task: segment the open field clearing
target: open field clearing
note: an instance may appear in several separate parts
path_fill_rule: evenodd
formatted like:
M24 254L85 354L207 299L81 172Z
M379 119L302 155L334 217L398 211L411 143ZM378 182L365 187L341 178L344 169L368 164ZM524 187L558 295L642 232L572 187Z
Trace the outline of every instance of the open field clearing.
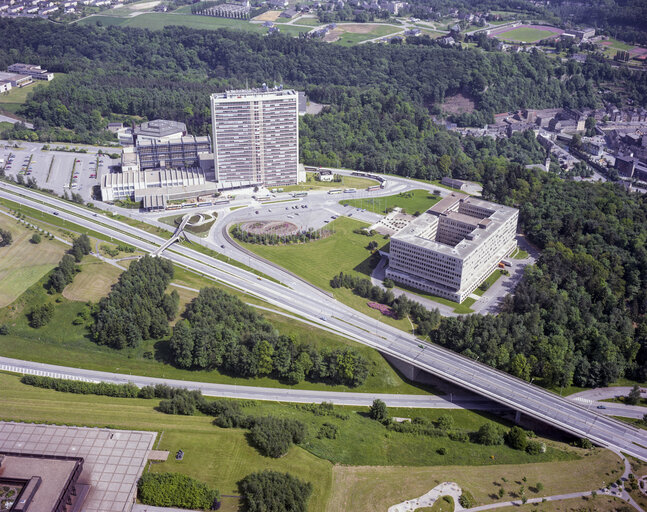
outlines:
M379 24L338 24L336 28L332 30L324 37L324 41L329 42L336 42L345 45L352 45L367 40L385 36L402 31L402 29L391 26Z
M282 11L278 11L272 10L271 11L267 11L251 19L261 21L274 21L278 18Z
M75 276L74 281L65 288L62 295L68 300L84 302L92 301L97 302L110 292L111 288L117 281L122 272L121 269L108 263L102 262L93 258L91 261L84 262L80 266L81 271Z
M16 300L19 296L40 279L48 272L55 267L67 249L61 242L48 240L43 236L40 244L34 245L29 241L34 232L20 224L16 221L4 215L0 215L0 228L8 230L13 234L13 242L10 246L0 248L0 307L4 307Z
M5 110L12 113L16 113L17 109L26 102L28 94L35 90L38 87L47 88L51 83L51 81L35 81L37 82L23 87L12 88L8 93L0 94L0 110ZM62 75L62 73L56 73L55 78Z
M344 512L350 510L357 512L371 512L385 509L389 506L422 495L443 481L456 482L462 488L472 493L477 503L482 504L500 501L496 492L503 487L505 500L513 499L509 493L516 494L524 483L521 478L527 477L526 492L528 497L539 497L571 492L594 490L620 476L623 466L618 457L608 450L596 449L591 454L579 460L517 465L426 467L361 467L333 466L333 495L327 510L331 512ZM540 492L532 491L537 482L541 482L545 488Z
M282 187L285 192L316 190L327 190L341 188L355 188L359 190L372 186L377 185L377 181L365 178L353 176L348 176L342 175L342 182L324 182L315 180L314 175L315 173L308 172L307 174L306 182L301 184Z

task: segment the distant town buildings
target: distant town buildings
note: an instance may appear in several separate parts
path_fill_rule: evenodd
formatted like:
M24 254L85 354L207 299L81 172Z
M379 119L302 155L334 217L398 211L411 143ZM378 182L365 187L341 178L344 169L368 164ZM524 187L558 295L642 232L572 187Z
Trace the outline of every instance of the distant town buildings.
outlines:
M390 238L389 266L386 271L386 277L412 287L459 303L465 300L498 266L502 259L512 253L516 246L515 240L518 215L517 209L489 202L460 193L451 193Z
M211 102L215 177L219 184L226 188L235 184L263 184L269 186L276 186L296 184L298 175L298 106L297 93L293 90L271 89L264 87L259 89L235 90L211 95Z

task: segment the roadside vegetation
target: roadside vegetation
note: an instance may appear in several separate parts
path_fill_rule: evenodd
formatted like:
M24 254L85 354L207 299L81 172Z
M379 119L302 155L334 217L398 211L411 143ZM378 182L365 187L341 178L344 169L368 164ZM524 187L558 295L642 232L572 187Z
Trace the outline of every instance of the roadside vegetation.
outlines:
M246 416L265 417L302 422L307 434L300 443L289 448L285 456L278 458L266 457L247 435L248 429L218 427L212 423L214 417L197 412L193 415L163 413L165 399L120 398L60 392L23 385L17 376L0 373L0 384L3 390L3 419L164 431L158 449L168 450L173 454L180 448L185 453L183 461L170 460L150 466L153 473L180 473L191 477L224 494L239 495L238 483L249 474L265 469L290 474L312 484L312 495L308 503L308 511L350 510L369 511L386 503L393 504L425 493L439 481L455 481L474 496L477 504L500 501L495 495L501 486L511 493L525 485L528 496L545 495L599 487L601 483L622 471L622 465L613 453L600 449L584 450L550 439L538 437L533 439L546 443L547 453L532 455L504 444L486 445L415 433L398 432L370 416L368 407L355 407L205 399L206 406L220 409L216 420L227 410L225 417ZM436 428L444 427L457 432L478 432L485 424L492 430L509 431L509 425L488 414L464 410L405 409L389 408L386 412L389 417L417 419L415 425L428 423ZM235 510L239 500L234 498L223 498L223 510ZM530 490L540 481L544 487L540 493Z
M412 215L423 213L440 200L440 197L433 194L427 190L417 189L390 196L362 199L341 200L340 204L347 205L380 214L384 214L389 212L395 207L401 208L403 212Z

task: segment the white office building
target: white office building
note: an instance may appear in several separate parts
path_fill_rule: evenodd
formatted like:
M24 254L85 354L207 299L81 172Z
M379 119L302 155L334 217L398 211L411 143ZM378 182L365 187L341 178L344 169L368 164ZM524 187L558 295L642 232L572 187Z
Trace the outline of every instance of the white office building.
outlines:
M234 186L255 185L278 186L296 184L298 177L298 95L294 90L270 89L264 87L260 89L244 90L234 90L211 95L211 103L215 176L220 188L230 188Z
M466 298L497 268L502 259L511 254L517 245L515 240L518 217L517 209L482 200L460 193L452 193L391 237L389 265L386 271L386 277L420 290L460 303Z

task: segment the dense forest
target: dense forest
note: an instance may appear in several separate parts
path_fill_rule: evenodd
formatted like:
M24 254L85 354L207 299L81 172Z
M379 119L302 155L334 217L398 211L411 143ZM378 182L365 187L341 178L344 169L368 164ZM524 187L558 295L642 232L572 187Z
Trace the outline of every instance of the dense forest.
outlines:
M180 296L164 293L173 276L173 263L169 260L147 256L133 262L127 270L120 277L118 283L114 285L109 295L100 300L91 331L93 338L97 343L119 349L127 347L135 347L143 340L161 338L169 333L169 321L175 317Z
M249 306L227 292L214 288L203 288L200 293L187 307L184 316L185 320L180 322L174 327L170 342L172 362L180 368L197 369L218 369L233 375L245 377L271 376L293 384L307 380L354 386L362 384L368 375L368 364L365 358L352 349L318 350L311 345L300 344L292 337L278 334L271 324Z
M647 104L647 74L612 68L608 63L590 57L585 64L555 61L540 52L513 54L476 49L444 48L425 37L416 45L362 45L349 48L281 36L265 37L240 32L188 30L177 26L158 31L125 28L54 25L35 20L1 19L0 32L9 35L0 41L0 68L18 60L38 63L62 75L47 88L37 88L20 112L35 123L40 139L67 137L90 142L110 135L103 130L108 120L132 120L162 118L184 121L193 134L207 134L210 127L208 94L228 88L274 82L306 91L311 100L329 105L321 115L302 117L301 150L305 163L331 164L338 162L367 171L385 170L405 175L423 174L469 176L461 139L432 124L428 114L437 114L446 99L460 92L474 100L476 111L458 117L460 124L489 122L493 114L520 108L537 108L561 106L590 107L600 105L597 91L612 82L624 88L638 104ZM450 166L438 166L436 160L446 154L453 160Z
M643 381L647 380L647 237L647 199L642 195L628 193L614 185L564 181L550 174L525 169L517 165L497 165L493 162L487 166L483 192L487 198L520 207L520 230L543 250L537 264L529 268L512 296L506 297L503 312L497 316L471 316L459 318L443 318L439 328L431 334L432 341L528 380L538 378L547 386L605 386L624 376Z

